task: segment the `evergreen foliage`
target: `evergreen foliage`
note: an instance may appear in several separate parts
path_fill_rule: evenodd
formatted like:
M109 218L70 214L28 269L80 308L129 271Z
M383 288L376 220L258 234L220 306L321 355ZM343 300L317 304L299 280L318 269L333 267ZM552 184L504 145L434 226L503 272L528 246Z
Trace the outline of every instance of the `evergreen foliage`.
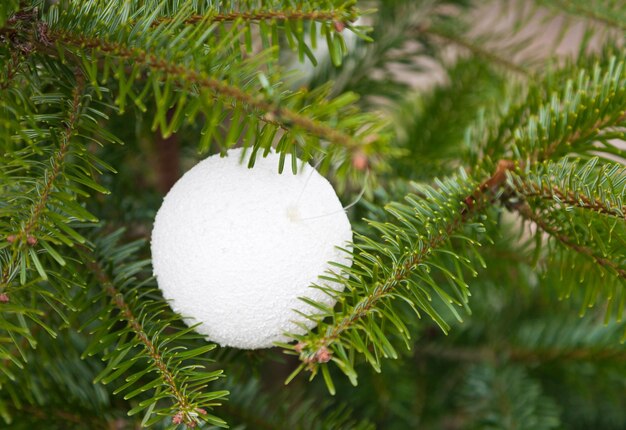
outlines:
M245 0L228 2L189 0L6 0L0 3L0 419L11 428L219 428L468 428L485 429L624 428L626 421L625 339L626 283L626 50L626 3L620 1L493 2L504 15L517 10L512 27L474 32L470 25L480 1L348 0ZM312 163L333 182L343 201L360 200L350 212L355 232L352 267L336 265L313 286L338 299L335 308L312 302L316 327L271 350L246 352L217 347L195 333L161 296L152 277L146 243L156 208L180 167L242 145L253 161L273 148L282 155L277 171L292 175L298 165L284 166L287 153ZM581 23L584 33L575 55L564 59L517 58L512 54L535 39L528 27L549 28L557 15L562 35ZM424 70L424 59L438 65L446 77L429 89L415 89L410 80ZM306 80L298 68L315 67Z

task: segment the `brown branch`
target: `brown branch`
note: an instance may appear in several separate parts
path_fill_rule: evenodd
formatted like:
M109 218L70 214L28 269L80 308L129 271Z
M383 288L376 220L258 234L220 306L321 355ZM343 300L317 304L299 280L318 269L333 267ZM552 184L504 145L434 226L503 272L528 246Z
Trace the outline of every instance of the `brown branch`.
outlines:
M537 152L533 158L537 161L543 161L547 159L562 145L571 146L579 140L588 140L598 133L600 129L626 121L626 112L622 112L620 116L616 117L608 116L598 120L589 128L587 133L583 134L583 130L579 129L571 135L560 140L552 142L542 153Z
M123 295L118 291L105 271L97 262L89 262L88 265L95 277L102 285L105 291L110 297L113 304L117 307L121 314L142 344L147 353L151 358L162 377L164 383L168 387L178 406L178 412L174 417L178 416L187 426L194 427L196 422L189 413L192 409L190 402L184 391L179 388L176 382L174 374L170 371L165 361L144 329L140 321L137 319L129 305L125 301Z
M507 177L507 172L516 169L518 166L515 161L503 159L498 161L495 173L481 184L473 194L465 199L465 203L468 207L463 211L472 210L474 204L482 199L487 194L494 196L499 188L500 188L505 184Z
M289 10L283 11L266 11L244 12L232 12L223 14L193 15L185 19L183 23L188 24L220 22L226 22L239 20L255 22L271 20L290 21L294 20L317 21L328 21L341 22L346 18L338 11L311 11ZM154 20L153 26L173 21L175 18L165 17Z
M574 191L564 192L556 186L551 187L545 186L541 186L532 182L529 183L525 182L514 189L526 198L530 198L535 197L552 201L557 200L567 205L590 210L599 213L626 219L626 205L619 207L614 207L608 206L602 201L598 199L591 199L584 195L575 193Z
M584 255L593 260L598 264L603 267L611 269L621 278L626 279L626 270L620 267L620 265L611 260L596 254L591 248L577 243L572 239L563 233L557 228L550 225L531 209L529 205L525 203L520 205L516 208L519 214L524 218L533 222L542 230L560 242L564 246Z
M61 139L61 144L57 152L51 159L51 165L52 167L50 171L46 170L47 179L45 183L38 202L33 209L31 215L21 233L23 238L28 238L37 225L42 212L46 206L51 192L52 192L55 181L58 177L62 169L63 164L69 150L71 138L79 117L80 103L80 99L82 94L83 84L79 83L73 91L70 114Z

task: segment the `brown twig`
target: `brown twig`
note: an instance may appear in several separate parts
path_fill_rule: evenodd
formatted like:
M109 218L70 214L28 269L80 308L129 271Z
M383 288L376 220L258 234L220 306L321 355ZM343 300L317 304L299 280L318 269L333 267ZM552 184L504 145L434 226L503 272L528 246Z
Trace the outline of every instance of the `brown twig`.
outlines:
M617 124L626 121L626 112L622 112L618 117L609 116L599 119L589 128L587 133L583 133L581 128L569 136L557 141L552 142L543 152L536 152L533 159L540 162L548 159L561 146L565 145L569 147L580 140L588 140L598 133L600 129L608 127L613 124Z
M554 201L558 198L558 201L570 206L591 210L598 213L614 216L626 219L626 205L619 207L610 207L604 202L598 199L591 199L584 195L575 193L574 191L564 192L556 186L549 187L547 186L540 186L533 182L529 183L525 182L519 186L515 186L515 190L521 194L525 198L539 198Z
M494 196L497 190L503 186L507 178L507 172L513 170L518 167L514 161L503 159L498 161L495 173L481 184L475 192L475 193L465 199L465 203L468 207L464 210L472 210L475 203L483 198L487 194Z
M560 242L564 246L573 250L580 254L587 256L601 266L607 268L614 270L619 277L626 279L626 270L620 267L620 265L611 260L598 255L589 247L579 244L575 241L566 235L557 228L549 224L531 209L529 205L525 203L518 205L516 209L521 216L526 219L532 221L542 230Z
M46 172L47 179L45 183L39 199L32 211L31 215L21 233L22 238L28 238L37 226L40 217L43 210L46 206L56 180L61 172L65 158L68 153L70 145L70 141L79 117L80 106L80 101L84 84L79 79L79 82L73 91L70 114L61 139L61 143L58 150L51 160L51 170Z
M239 20L244 21L253 21L253 22L270 20L289 21L301 20L308 21L332 21L341 22L345 17L338 11L313 11L288 10L284 11L265 11L243 12L233 12L221 14L197 15L193 15L182 21L186 24L194 24L204 22L210 23L215 22L226 22ZM165 17L154 20L153 26L173 21L173 18Z

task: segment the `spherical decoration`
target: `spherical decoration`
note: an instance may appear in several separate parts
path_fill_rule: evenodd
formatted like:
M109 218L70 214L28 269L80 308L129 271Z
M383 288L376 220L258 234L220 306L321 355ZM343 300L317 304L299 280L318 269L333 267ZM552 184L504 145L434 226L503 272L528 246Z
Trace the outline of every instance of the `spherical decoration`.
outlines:
M251 349L270 347L276 342L290 341L283 333L303 333L297 322L312 328L313 323L298 313L313 314L315 309L298 298L304 296L332 307L335 301L320 289L309 287L313 283L324 284L337 289L342 286L320 282L319 276L332 269L328 263L333 261L348 266L352 263L350 255L336 247L346 248L353 238L350 223L331 184L312 167L301 162L297 176L287 167L282 174L278 173L279 155L272 152L265 158L258 154L253 169L247 168L247 159L241 149L232 149L226 157L212 156L199 163L185 174L170 190L156 216L151 244L154 273L160 288L174 310L189 319L189 324L200 322L197 331L223 346ZM291 166L291 157L287 156L285 166Z

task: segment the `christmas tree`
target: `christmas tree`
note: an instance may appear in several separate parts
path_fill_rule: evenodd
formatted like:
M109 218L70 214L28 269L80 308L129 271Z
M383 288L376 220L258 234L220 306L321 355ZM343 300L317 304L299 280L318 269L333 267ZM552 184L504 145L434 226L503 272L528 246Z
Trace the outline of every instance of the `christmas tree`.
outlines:
M1 0L0 15L0 428L22 429L234 428L239 429L622 429L626 427L626 289L626 50L626 3L622 0L497 1L443 0L238 0ZM300 310L289 312L290 329L279 331L269 347L257 338L268 330L262 311L278 309L280 296L272 287L292 292ZM294 181L296 206L288 206L279 220L270 212L286 194L269 180L256 189L235 186L229 171ZM236 279L243 292L258 295L252 316L236 311L241 300L223 289L222 279ZM188 239L181 214L202 214L199 235ZM230 220L265 235L231 240ZM179 185L200 166L209 166L207 182ZM335 200L303 209L319 186ZM222 198L219 204L183 209L206 194ZM346 212L352 229L337 231L338 243L325 237L343 221ZM317 257L323 264L311 279L299 279ZM305 253L319 245L327 251L300 258L288 243ZM175 200L180 213L165 221L167 203ZM203 270L211 270L214 290L203 289ZM181 251L189 265L167 267ZM201 234L223 237L224 251ZM239 327L222 337L214 335L220 327ZM151 234L156 220L167 242Z

